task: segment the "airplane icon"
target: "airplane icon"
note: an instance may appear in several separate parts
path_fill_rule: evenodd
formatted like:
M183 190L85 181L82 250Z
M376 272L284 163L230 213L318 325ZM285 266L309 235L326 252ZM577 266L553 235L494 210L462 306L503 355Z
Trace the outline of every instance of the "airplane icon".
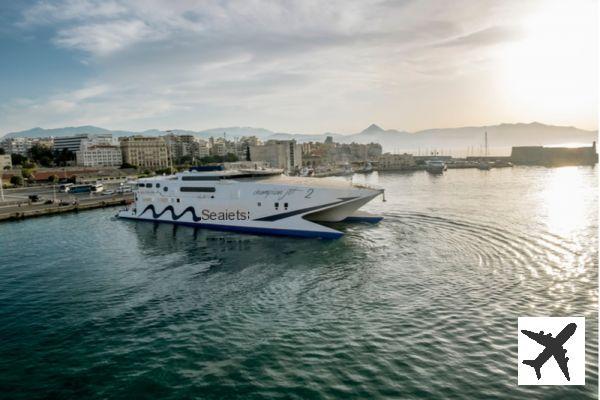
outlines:
M537 333L526 330L521 330L521 332L546 348L533 360L525 360L521 363L534 367L538 381L541 377L540 368L552 357L554 357L567 380L570 381L570 378L567 363L569 359L566 355L567 350L563 348L564 343L573 335L577 327L576 323L569 323L554 339L551 333L545 335L543 331Z

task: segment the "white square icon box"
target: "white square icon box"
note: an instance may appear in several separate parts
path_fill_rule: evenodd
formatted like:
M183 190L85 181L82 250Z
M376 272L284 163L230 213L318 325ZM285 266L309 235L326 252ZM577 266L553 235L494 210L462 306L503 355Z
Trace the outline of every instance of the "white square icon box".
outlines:
M585 385L585 317L518 317L518 385Z

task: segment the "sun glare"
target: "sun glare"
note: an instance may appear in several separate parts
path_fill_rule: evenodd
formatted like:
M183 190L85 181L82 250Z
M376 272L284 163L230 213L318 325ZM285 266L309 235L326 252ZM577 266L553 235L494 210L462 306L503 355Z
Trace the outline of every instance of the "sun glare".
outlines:
M504 88L512 106L527 110L528 115L556 123L564 121L585 120L588 128L596 127L597 121L589 120L589 115L596 115L595 108L598 100L596 90L598 80L597 63L598 46L597 33L597 2L592 0L580 1L542 1L538 9L525 19L523 25L523 39L508 45L502 55L503 62Z
M541 202L545 207L547 215L547 224L550 231L557 235L566 236L572 234L577 228L585 225L585 219L587 214L585 194L588 192L581 174L578 167L564 167L551 170L552 178L548 183L544 191L540 193Z

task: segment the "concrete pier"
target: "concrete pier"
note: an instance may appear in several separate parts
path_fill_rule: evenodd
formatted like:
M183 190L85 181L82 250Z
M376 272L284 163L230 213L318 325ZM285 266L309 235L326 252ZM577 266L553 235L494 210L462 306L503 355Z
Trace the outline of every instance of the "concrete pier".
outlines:
M112 196L100 196L92 198L81 199L76 202L58 202L50 204L45 204L43 202L27 204L29 203L8 204L0 208L0 222L7 221L12 221L35 217L51 215L70 212L75 212L99 208L110 207L129 204L133 201L133 193L125 193Z

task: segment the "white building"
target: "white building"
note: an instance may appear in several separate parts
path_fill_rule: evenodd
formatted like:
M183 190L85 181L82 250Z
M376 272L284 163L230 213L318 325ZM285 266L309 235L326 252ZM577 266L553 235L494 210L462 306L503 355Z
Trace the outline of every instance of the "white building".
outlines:
M88 134L79 134L74 136L54 137L54 150L59 151L59 152L65 149L74 152L81 150L82 146L93 145L114 145L117 143L115 139L113 139L112 134L100 134L96 135Z
M105 144L92 144L90 145L86 145L80 150L76 152L77 165L87 167L99 167L122 166L122 155L121 148L117 146Z
M12 167L12 163L10 154L3 154L5 155L0 155L0 171L6 169L11 169ZM0 174L1 176L1 171Z
M19 137L17 138L6 138L0 143L0 147L4 149L6 153L11 154L15 154L26 155L33 145L33 138Z
M197 139L191 146L191 155L199 159L210 155L210 149L207 141L201 139Z
M281 168L287 171L293 171L301 168L302 164L302 149L301 145L297 144L295 140L285 141L279 141L269 140L265 145L259 146L249 146L250 160L253 161L264 161L269 163L274 168Z

